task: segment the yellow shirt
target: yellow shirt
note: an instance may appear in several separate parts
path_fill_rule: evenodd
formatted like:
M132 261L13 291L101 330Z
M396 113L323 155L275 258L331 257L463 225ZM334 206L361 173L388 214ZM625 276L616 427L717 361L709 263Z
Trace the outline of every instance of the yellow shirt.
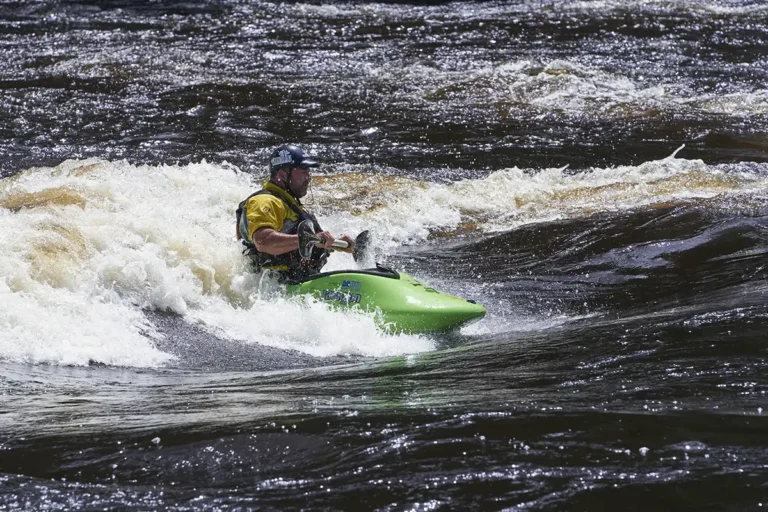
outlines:
M288 193L283 190L272 182L267 182L263 185L263 189L268 190L277 195L265 194L260 194L252 197L245 203L245 210L248 223L248 234L252 240L255 231L266 226L278 232L282 229L286 219L296 222L299 220L299 215L290 208L286 203L286 201L296 206L302 211L304 210L300 203Z

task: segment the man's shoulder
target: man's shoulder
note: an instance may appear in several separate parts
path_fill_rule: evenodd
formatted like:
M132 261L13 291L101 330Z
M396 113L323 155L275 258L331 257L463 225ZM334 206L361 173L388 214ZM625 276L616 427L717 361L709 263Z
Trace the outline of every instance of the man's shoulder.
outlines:
M282 204L283 202L280 198L274 195L268 191L262 191L259 193L255 194L248 199L246 203L246 207L252 204L258 205L263 204Z
M278 215L282 214L283 218L291 213L287 211L287 207L281 199L269 193L263 193L250 197L246 203L245 207L250 217L256 216L258 217L263 216Z

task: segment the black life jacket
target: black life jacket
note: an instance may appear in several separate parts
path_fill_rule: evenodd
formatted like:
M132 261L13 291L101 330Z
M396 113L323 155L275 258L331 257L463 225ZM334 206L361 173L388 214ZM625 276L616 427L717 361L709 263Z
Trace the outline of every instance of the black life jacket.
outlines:
M308 260L301 258L298 249L279 255L275 255L259 252L252 242L248 233L243 234L242 230L247 228L247 216L244 224L245 205L252 197L263 194L268 194L278 198L294 212L298 215L299 219L295 222L287 218L280 230L281 233L296 234L299 223L308 219L312 221L316 233L323 231L315 216L270 190L262 189L252 194L240 203L236 211L236 223L237 239L242 241L245 248L242 253L249 257L258 271L265 269L279 270L281 279L286 281L299 282L305 280L308 276L318 272L326 262L330 251L323 249L315 248L312 252L312 257Z

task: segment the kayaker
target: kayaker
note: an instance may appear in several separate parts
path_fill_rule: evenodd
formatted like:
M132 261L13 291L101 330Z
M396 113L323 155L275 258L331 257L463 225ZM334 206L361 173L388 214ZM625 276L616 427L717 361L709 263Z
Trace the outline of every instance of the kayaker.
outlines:
M241 202L237 211L237 236L247 248L243 252L252 259L258 270L278 271L281 281L301 281L311 274L319 272L326 261L331 249L353 253L355 241L345 234L339 237L350 245L344 249L332 248L335 237L327 231L322 230L315 216L308 212L301 202L308 190L311 180L311 169L319 167L319 163L311 158L300 148L294 145L282 145L274 150L270 157L270 180L263 185L262 189ZM301 258L298 248L297 226L302 220L311 219L317 234L325 239L325 244L312 250L312 257L308 260Z

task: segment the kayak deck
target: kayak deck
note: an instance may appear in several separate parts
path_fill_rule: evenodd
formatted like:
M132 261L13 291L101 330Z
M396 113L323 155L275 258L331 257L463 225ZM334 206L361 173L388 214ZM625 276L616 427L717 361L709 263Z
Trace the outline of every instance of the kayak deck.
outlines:
M392 332L403 333L422 333L451 330L461 326L470 321L482 318L487 311L483 306L473 301L453 296L425 286L411 276L378 265L375 269L337 271L321 273L311 276L307 281L287 286L288 295L308 294L342 308L358 308L364 311L375 312L379 326Z

